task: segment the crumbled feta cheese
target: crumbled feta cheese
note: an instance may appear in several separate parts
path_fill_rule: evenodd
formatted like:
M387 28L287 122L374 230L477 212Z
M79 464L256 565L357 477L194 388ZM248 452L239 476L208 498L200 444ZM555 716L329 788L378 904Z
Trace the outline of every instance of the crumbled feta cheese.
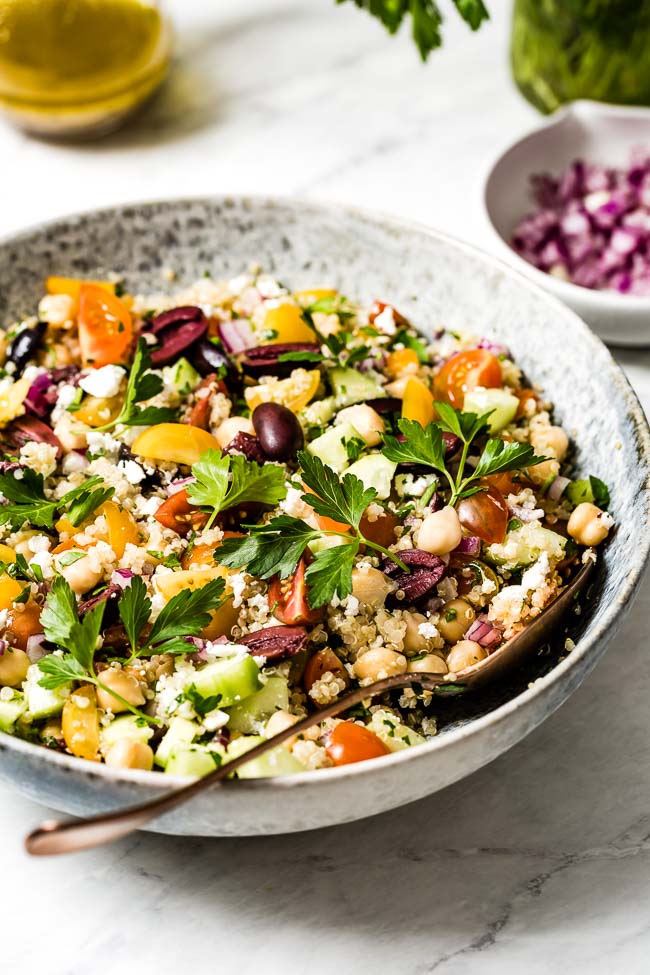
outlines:
M31 469L45 478L49 477L56 470L57 462L57 447L48 443L42 442L30 441L22 446L20 450L20 459L23 464Z
M146 478L146 473L140 465L134 461L130 460L123 461L118 462L118 468L132 485L136 485Z
M111 365L106 365L91 371L79 381L79 386L86 392L99 398L110 398L115 396L119 393L122 382L126 374L125 370L119 366Z

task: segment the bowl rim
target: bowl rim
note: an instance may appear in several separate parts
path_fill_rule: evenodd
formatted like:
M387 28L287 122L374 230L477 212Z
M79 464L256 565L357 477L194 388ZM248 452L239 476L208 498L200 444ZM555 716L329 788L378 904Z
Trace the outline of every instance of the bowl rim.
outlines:
M521 256L512 244L497 228L492 215L492 183L498 171L510 155L528 143L542 137L547 130L557 127L572 119L588 120L590 116L611 116L621 118L641 118L650 126L650 108L639 106L625 106L595 102L585 99L578 99L561 107L550 116L503 147L486 167L482 181L482 199L483 209L493 235L516 263L515 267L544 287L554 290L566 303L579 301L601 311L623 312L628 311L635 316L641 313L650 314L650 296L627 295L613 291L593 289L556 277L536 267Z
M321 201L289 195L226 193L133 201L75 212L37 223L0 237L0 249L25 243L36 233L54 233L74 222L97 218L105 214L119 215L123 210L173 210L182 207L240 204L252 209L299 208L303 211L340 213L387 230L422 234L480 261L484 265L522 284L572 322L572 326L607 364L612 380L625 403L627 416L633 423L645 463L645 483L650 489L650 428L640 403L625 374L604 344L572 309L504 260L460 239L422 223L382 211L376 211L335 201ZM450 748L490 726L497 727L508 720L512 714L547 693L603 640L612 636L619 622L623 607L635 596L647 566L650 548L650 492L646 490L646 528L640 537L641 551L616 596L604 610L603 617L595 632L580 639L570 654L521 692L495 709L414 748L407 748L383 757L338 767L303 772L274 778L225 780L218 786L248 791L326 787L332 782L360 775L364 776ZM149 791L166 792L189 783L192 778L153 771L122 769L80 759L0 732L0 756L5 748L99 782L105 781L126 786L145 786Z

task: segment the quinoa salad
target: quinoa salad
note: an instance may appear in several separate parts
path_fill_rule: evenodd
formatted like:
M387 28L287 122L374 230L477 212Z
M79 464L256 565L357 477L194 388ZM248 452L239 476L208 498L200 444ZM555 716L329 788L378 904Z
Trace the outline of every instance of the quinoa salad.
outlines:
M544 610L612 529L607 487L597 476L572 480L570 436L553 419L551 405L512 359L508 349L480 335L460 334L429 320L410 321L383 300L363 306L327 287L295 292L257 269L222 283L207 277L173 295L132 295L118 282L49 278L35 315L11 326L2 340L0 392L0 730L63 753L112 766L198 777L359 688L396 674L436 674L451 688ZM335 718L328 718L239 768L239 777L273 776L348 764L419 745L436 734L436 695L417 686L366 699Z

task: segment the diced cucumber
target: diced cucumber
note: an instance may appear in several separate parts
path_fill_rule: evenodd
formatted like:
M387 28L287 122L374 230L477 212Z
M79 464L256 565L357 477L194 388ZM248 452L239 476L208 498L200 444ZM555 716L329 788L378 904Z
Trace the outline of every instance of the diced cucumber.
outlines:
M362 439L356 429L349 423L345 422L331 428L311 442L307 448L308 452L317 457L325 464L333 469L338 473L342 472L347 466L349 462L349 456L345 445L347 441L355 439Z
M609 491L606 484L597 477L591 476L589 478L573 481L565 487L564 496L573 506L577 506L581 503L587 502L595 504L601 508L606 509L610 502Z
M334 535L324 535L313 540L308 543L309 550L315 555L330 548L353 543L356 539L351 536L347 537Z
M169 756L165 769L165 773L191 777L203 777L216 769L221 763L222 752L216 746L198 745L186 745L180 744L173 747Z
M464 399L463 410L480 415L493 411L489 421L489 432L495 433L501 430L514 420L520 404L519 400L516 396L504 389L478 387L465 393Z
M246 653L234 657L222 659L209 664L193 674L189 683L193 685L200 696L204 698L220 695L219 707L229 707L245 699L262 687L259 677L259 668L253 657Z
M261 756L245 764L236 771L236 775L240 778L260 778L273 777L305 771L305 767L285 748L280 745ZM253 735L249 736L243 736L232 741L226 750L226 761L236 758L265 740L262 736Z
M155 763L164 768L167 764L171 753L174 748L191 744L199 732L199 726L191 721L180 717L176 717L171 720L167 731L160 742L156 751L154 759Z
M37 721L57 715L62 712L63 706L72 689L72 683L67 683L58 688L51 690L41 687L39 682L45 676L36 663L29 667L23 687L27 704L27 709L33 720Z
M140 718L134 715L125 715L115 719L107 726L100 731L100 749L104 754L117 742L124 739L141 742L146 744L153 735L153 729Z
M181 358L173 365L167 366L162 370L164 379L166 383L175 386L180 395L185 395L194 390L201 380L201 376L194 368L186 358Z
M323 399L311 403L303 409L299 416L306 426L323 426L329 422L334 416L336 411L336 402L334 396L330 396Z
M0 731L11 732L18 720L26 710L27 707L24 694L18 691L13 691L12 697L8 700L0 699Z
M385 500L390 496L393 478L397 465L380 453L374 453L362 457L350 466L344 473L353 474L363 482L365 488L372 488L376 490L378 499Z
M329 372L329 378L335 397L338 409L381 397L385 397L386 393L381 385L371 376L352 368L342 367L336 367Z
M563 559L567 541L564 537L534 522L530 522L508 533L504 542L500 544L492 544L485 549L485 558L492 563L503 566L509 570L526 567L537 561L542 553L546 553L551 563L557 563Z
M231 709L228 725L228 729L245 734L259 731L259 725L277 710L287 710L289 706L289 694L287 680L281 677L270 677L262 688Z
M391 752L398 751L408 747L424 743L426 739L419 733L400 722L391 712L381 709L374 712L370 721L367 726L369 730L375 733L384 743Z

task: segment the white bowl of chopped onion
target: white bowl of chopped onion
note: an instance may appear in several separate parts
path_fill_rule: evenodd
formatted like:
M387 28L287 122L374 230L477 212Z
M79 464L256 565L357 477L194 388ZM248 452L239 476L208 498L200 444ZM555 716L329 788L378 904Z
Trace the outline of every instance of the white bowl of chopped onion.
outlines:
M577 101L555 113L550 119L505 150L491 167L485 183L484 201L488 219L510 261L577 312L607 344L623 346L650 346L650 109Z

